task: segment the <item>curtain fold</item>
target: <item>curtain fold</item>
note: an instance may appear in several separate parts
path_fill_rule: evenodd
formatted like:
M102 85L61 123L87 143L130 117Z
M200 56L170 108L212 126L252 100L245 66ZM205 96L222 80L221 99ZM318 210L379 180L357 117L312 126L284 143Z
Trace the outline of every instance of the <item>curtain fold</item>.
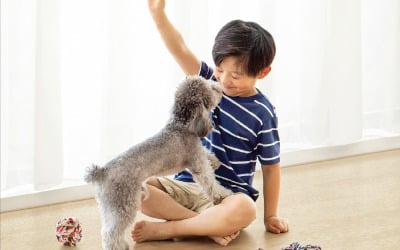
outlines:
M400 97L399 99L400 88L400 2L395 0L382 1L374 0L362 1L362 11L364 15L362 17L362 44L361 42L363 60L362 65L363 87L362 91L363 99L363 110L364 116L363 118L364 128L370 136L383 135L387 135L400 132Z
M146 1L70 0L1 0L1 186L2 194L31 192L53 187L68 180L81 181L85 167L92 163L102 164L129 147L158 132L167 121L174 97L175 87L185 77L163 45L149 14ZM400 24L400 3L395 0L301 0L221 0L217 1L167 0L167 11L170 18L180 31L189 46L199 58L212 64L211 49L215 35L222 25L233 19L255 20L272 33L276 41L277 51L271 74L256 85L272 100L278 111L282 152L288 152L305 149L351 144L367 138L400 136Z
M60 4L59 0L37 0L36 11L36 27L35 52L35 78L33 79L35 88L34 97L34 140L33 183L35 190L40 190L52 187L63 182L63 147L62 102L60 66Z
M322 77L320 84L324 86L323 97L319 102L325 105L323 111L327 115L321 122L325 122L326 126L320 126L325 128L320 137L319 143L323 145L341 145L360 140L362 137L362 96L361 67L362 60L361 55L361 0L343 1L328 1L328 7L326 32L326 45L324 53ZM313 125L308 127L311 131Z

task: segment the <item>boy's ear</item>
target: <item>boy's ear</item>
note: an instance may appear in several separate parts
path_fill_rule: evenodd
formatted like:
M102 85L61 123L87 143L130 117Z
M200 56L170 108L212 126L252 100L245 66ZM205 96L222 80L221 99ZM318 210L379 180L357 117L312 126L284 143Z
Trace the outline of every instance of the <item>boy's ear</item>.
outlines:
M271 66L269 66L265 68L258 74L257 78L259 79L262 79L267 76L270 72L271 70Z

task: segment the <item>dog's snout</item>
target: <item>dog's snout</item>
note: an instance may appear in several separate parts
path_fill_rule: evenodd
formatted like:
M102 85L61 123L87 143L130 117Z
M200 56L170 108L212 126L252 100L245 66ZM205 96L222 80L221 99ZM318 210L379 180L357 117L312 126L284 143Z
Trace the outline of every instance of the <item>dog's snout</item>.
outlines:
M213 97L214 95L213 106L216 106L218 104L222 97L223 93L223 91L221 87L218 83L212 83L211 86L212 91L214 92Z
M216 83L213 83L212 85L212 89L217 92L217 93L222 94L223 91L220 85Z

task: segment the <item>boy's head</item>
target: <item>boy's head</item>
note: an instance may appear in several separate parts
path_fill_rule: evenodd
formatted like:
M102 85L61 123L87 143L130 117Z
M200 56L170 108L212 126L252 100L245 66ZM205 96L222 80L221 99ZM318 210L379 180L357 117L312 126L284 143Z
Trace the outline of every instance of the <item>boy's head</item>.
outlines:
M248 76L255 77L260 74L263 70L271 65L275 55L275 44L273 38L270 33L255 22L247 22L240 20L233 20L222 27L216 36L212 52L213 59L216 66L219 66L224 59L228 57L235 57L237 60L243 72Z

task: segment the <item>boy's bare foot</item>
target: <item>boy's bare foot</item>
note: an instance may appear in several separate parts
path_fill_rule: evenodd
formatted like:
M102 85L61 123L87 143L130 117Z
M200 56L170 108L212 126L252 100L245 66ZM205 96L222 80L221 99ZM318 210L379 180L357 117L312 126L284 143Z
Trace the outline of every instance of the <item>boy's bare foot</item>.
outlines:
M133 240L138 243L147 241L172 239L171 231L170 233L167 228L163 226L163 222L156 222L140 221L135 224L134 228L131 233ZM237 238L241 231L234 233L234 234L222 237L216 236L208 236L217 243L222 246L226 246L233 240Z
M131 235L134 241L138 243L146 241L158 240L162 240L171 239L169 231L163 230L161 226L162 222L153 222L141 221L136 223L132 232L131 231Z
M238 237L240 233L240 231L239 231L235 233L227 236L222 237L218 236L209 236L209 238L210 238L220 245L223 246L227 246L230 242Z

